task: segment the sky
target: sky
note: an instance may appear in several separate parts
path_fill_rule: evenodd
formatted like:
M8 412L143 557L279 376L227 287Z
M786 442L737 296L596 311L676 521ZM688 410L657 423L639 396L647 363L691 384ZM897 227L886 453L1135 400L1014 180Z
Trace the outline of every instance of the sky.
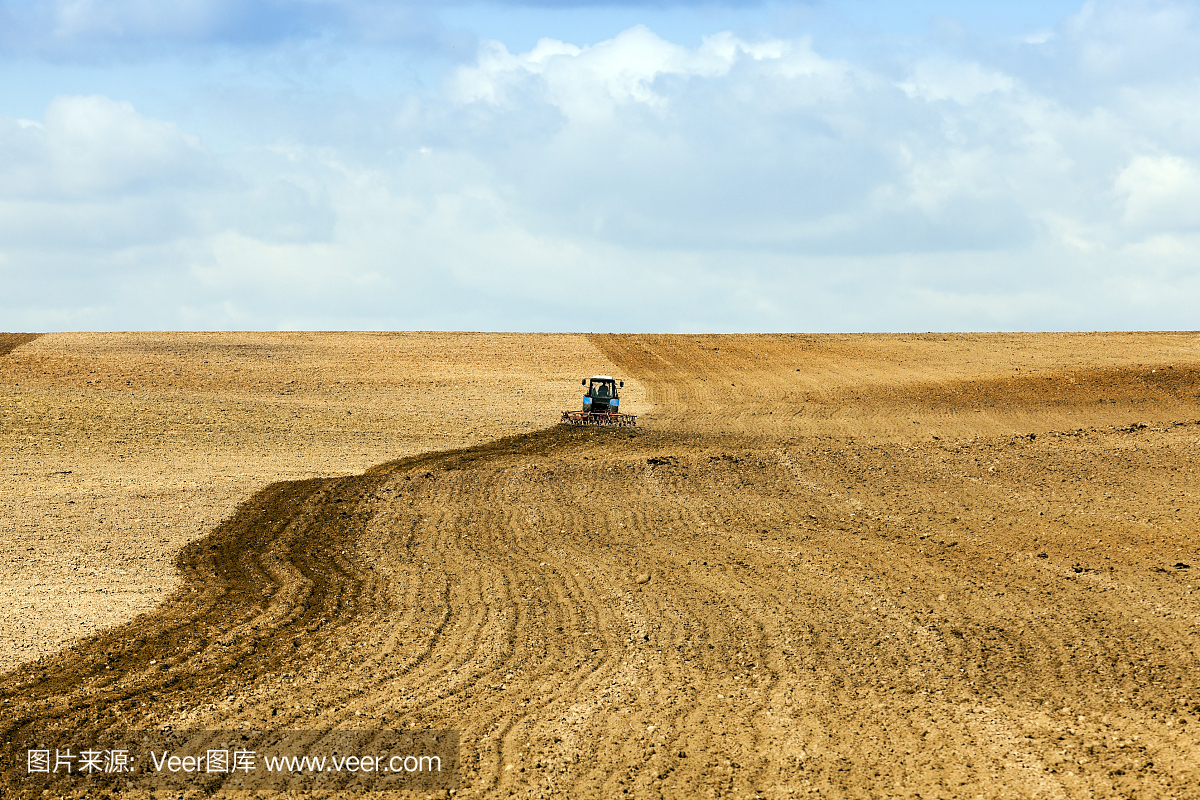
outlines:
M484 1L417 0L0 0L0 330L447 330L639 332L1193 330L1200 322L1200 2L1134 0L971 2L964 0Z

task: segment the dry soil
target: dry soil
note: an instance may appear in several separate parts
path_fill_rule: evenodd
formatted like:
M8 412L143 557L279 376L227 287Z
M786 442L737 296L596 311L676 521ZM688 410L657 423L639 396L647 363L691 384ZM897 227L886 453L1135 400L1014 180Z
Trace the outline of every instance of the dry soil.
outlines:
M510 388L470 405L454 394L480 370L495 381L512 349L480 334L463 353L488 354L428 391L428 409L466 408L441 436L472 425L480 443L427 453L378 410L341 451L333 426L262 411L253 426L207 411L214 424L185 428L178 420L209 394L229 391L210 407L240 411L228 368L172 405L167 376L142 396L119 385L88 388L79 369L37 382L38 362L78 363L87 339L42 336L0 358L0 389L25 403L66 410L78 395L80 412L56 429L50 412L5 418L7 441L106 427L91 398L125 421L149 414L130 461L163 459L207 490L216 476L197 461L275 451L274 469L316 476L268 485L179 552L176 591L145 614L0 677L1 734L50 726L85 731L135 727L203 729L448 728L462 731L460 797L1200 797L1200 613L1196 453L1200 447L1200 337L1192 333L911 336L607 336L515 339L548 361L507 386L544 386L528 400L529 430L490 432L481 415L509 414ZM574 403L577 373L612 370L625 377L638 429L580 429L544 425ZM398 354L439 346L440 335L365 336L359 372L387 373ZM11 490L50 495L66 458L41 441L38 466ZM307 374L306 353L338 351L338 335L278 335L277 348L302 346L291 371ZM330 356L304 408L339 413L330 388L346 368ZM17 500L10 525L54 529L49 505ZM207 360L235 358L237 337L204 339ZM129 473L124 518L144 513L136 491L147 472ZM94 469L97 482L122 468L108 446ZM71 579L71 589L99 586L95 575ZM84 489L63 488L58 503L85 497ZM159 335L165 349L198 337Z

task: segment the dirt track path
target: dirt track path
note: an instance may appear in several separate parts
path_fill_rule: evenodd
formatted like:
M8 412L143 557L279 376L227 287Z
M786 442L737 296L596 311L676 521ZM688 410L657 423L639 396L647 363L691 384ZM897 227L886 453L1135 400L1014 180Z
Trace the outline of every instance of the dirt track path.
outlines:
M1196 590L1200 427L1194 336L1137 337L1101 350L1065 337L1014 338L1036 365L1030 377L1001 362L997 340L958 341L954 360L932 343L905 345L918 364L901 369L892 339L852 339L857 355L834 337L762 343L761 354L727 337L597 337L596 345L644 385L656 409L639 431L546 430L460 451L390 462L356 476L276 484L180 556L185 586L158 612L4 678L5 732L52 723L81 729L166 725L196 729L410 726L463 730L463 797L785 797L817 791L826 796L1200 797L1200 594ZM695 413L710 403L723 415Z

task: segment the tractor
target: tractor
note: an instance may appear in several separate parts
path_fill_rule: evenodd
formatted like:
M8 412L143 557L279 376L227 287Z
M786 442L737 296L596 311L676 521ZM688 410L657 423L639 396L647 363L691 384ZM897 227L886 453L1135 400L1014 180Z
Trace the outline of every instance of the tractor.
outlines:
M581 385L588 387L582 401L582 411L564 411L560 420L561 424L582 425L610 425L624 427L636 426L636 416L620 413L619 389L623 387L623 382L606 375L595 375L590 378L582 378Z

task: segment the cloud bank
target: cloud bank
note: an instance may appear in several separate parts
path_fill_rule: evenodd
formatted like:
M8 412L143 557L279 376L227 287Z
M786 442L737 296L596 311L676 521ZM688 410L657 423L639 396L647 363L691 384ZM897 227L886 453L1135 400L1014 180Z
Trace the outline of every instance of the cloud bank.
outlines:
M486 39L418 87L373 72L358 84L293 88L238 89L238 127L217 146L182 122L156 117L120 96L67 94L50 97L39 120L0 115L0 274L8 288L0 308L6 329L146 328L383 328L683 331L1192 328L1200 289L1200 119L1200 9L1190 3L1088 2L1056 26L1018 39L975 36L885 47L871 59L829 55L818 37L714 32L697 44L680 43L642 25L595 43L543 39L523 53ZM197 2L156 16L132 1L29 6L28 13L77 14L78 30L124 30L119 21L135 17L145 38L178 36L177 29L217 31L244 8ZM366 14L372 7L316 2L295 24L322 27L324 15ZM203 94L213 119L230 119L231 90ZM263 23L261 40L286 36L281 26Z

